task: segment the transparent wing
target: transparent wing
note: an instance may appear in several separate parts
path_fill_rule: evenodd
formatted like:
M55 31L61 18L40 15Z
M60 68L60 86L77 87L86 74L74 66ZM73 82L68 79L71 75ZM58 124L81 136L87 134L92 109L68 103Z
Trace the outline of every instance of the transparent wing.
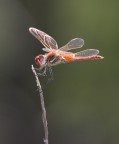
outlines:
M50 49L48 48L42 48L42 50L46 52L50 52Z
M75 38L70 41L64 46L60 48L60 50L65 51L69 51L69 50L81 48L84 44L84 40L80 38Z
M88 49L86 50L85 50L75 53L75 57L84 57L97 55L99 52L99 50L93 49Z
M35 28L30 27L32 28L29 28L30 33L40 41L46 48L53 49L58 49L58 47L57 43L53 38L42 31L39 30Z

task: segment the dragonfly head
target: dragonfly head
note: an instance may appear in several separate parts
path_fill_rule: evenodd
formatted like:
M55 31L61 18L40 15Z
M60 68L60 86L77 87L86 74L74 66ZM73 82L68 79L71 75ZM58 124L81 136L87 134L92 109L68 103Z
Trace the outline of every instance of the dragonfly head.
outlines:
M44 68L46 64L46 60L45 55L39 54L41 55L36 56L35 59L36 64L38 65L40 69L43 69Z

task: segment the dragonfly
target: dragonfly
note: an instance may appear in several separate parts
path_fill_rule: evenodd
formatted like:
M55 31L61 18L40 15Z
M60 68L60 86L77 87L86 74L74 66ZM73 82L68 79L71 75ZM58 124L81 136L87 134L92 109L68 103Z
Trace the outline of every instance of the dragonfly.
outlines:
M30 26L29 31L36 39L37 39L41 42L44 47L44 48L41 49L46 52L44 53L46 54L40 54L35 57L35 61L38 67L38 74L44 76L48 74L49 73L52 78L53 76L52 68L51 67L62 63L66 63L71 62L85 60L93 60L102 59L105 57L98 55L100 50L94 49L88 49L74 53L69 51L72 50L82 48L82 47L84 44L84 40L81 38L75 38L71 40L65 45L60 48L58 48L58 45L54 38L53 38L44 32L35 28L31 27Z

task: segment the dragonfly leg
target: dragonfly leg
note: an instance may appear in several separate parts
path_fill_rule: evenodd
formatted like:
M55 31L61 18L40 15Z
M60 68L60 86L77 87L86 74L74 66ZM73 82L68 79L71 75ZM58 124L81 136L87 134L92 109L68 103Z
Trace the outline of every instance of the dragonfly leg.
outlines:
M46 73L49 78L48 81L50 81L54 79L53 76L53 72L51 67L50 62L47 62L46 67Z
M37 73L38 76L47 76L43 73Z
M46 76L46 68L44 67L43 69L35 68L36 72L38 76Z
M34 68L36 72L39 72L40 70L41 69L34 67L36 68Z
M51 66L49 66L49 70L50 78L49 80L53 80L54 79L53 72Z

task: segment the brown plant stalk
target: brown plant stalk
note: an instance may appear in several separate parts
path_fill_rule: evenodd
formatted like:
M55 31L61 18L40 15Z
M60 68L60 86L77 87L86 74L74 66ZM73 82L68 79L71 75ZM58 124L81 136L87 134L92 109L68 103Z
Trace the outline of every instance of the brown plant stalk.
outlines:
M31 67L33 72L36 79L36 83L38 88L40 98L41 104L42 114L42 118L44 130L44 143L47 144L48 144L48 127L46 115L46 111L45 106L43 93L41 85L37 74L35 70L33 64Z

